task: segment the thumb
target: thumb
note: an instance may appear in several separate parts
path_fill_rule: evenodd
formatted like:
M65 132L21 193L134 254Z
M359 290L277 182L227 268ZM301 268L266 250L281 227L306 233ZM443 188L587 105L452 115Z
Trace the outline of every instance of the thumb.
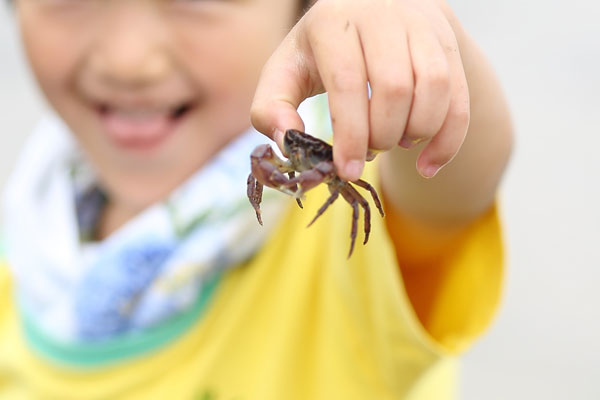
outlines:
M263 68L256 90L251 109L251 122L257 130L274 140L283 152L283 134L288 129L296 129L304 132L304 124L296 109L304 99L313 95L311 91L312 83L309 70L306 65L305 59L293 39L294 29L270 58Z

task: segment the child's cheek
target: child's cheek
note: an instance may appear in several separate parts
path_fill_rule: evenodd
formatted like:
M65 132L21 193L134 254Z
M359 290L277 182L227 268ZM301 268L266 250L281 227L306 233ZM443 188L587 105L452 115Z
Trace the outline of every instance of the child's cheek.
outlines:
M212 82L220 82L226 86L236 86L240 90L254 89L263 65L289 31L296 18L296 0L255 0L248 2L248 6L238 6L235 10L231 10L230 14L216 25L201 25L193 23L187 26L187 31L180 31L179 39L185 42L185 52L193 56L196 69L208 69Z
M221 128L235 122L238 129L247 127L249 123L249 110L262 66L275 48L278 42L254 25L237 26L233 24L227 35L210 35L206 31L203 35L205 39L210 37L210 40L188 42L181 52L187 55L179 59L185 59L186 68L191 74L199 92L204 92L207 101L203 106L204 110L211 116L212 122L222 124ZM189 34L188 38L195 36Z
M17 2L18 17L24 48L34 74L42 90L50 103L60 112L65 108L76 104L75 98L71 96L77 72L78 60L82 59L85 53L85 45L89 29L78 30L81 34L73 35L73 21L68 23L63 19L48 15L48 11L41 7L35 7L32 2L26 1Z

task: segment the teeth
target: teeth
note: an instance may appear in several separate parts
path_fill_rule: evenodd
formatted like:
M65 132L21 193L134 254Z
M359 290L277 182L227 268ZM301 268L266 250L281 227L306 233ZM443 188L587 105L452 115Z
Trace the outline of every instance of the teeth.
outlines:
M181 115L190 108L188 105L184 104L179 106L159 109L139 108L121 108L105 105L101 105L100 108L101 112L110 112L120 118L134 120L145 120L160 117L169 117L167 116L177 117Z
M127 109L129 110L121 109L114 109L113 112L118 116L122 118L132 119L136 120L140 120L158 117L168 115L168 112L164 110L158 110L136 109Z

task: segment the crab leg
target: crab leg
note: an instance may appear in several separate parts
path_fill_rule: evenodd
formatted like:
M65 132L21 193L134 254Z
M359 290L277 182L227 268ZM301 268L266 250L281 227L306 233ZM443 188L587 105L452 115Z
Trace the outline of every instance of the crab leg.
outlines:
M371 217L370 212L370 206L367 200L358 193L352 186L348 185L347 190L349 191L362 207L364 211L364 233L365 235L363 244L367 244L369 236L371 227L370 224Z
M295 171L291 171L287 173L291 181L296 181L295 178ZM295 197L297 203L300 208L303 209L303 206L300 198L299 197ZM294 185L291 189L295 192L297 192L298 191L298 187L295 183Z
M315 216L307 226L308 227L309 227L316 221L319 216L323 214L326 209L336 200L339 195L339 191L333 191L330 196L324 204L320 208Z
M263 225L261 216L260 203L262 199L263 185L255 179L253 175L249 174L247 181L247 194L251 204L256 212L257 219L260 225Z
M297 178L294 178L294 181L298 183L299 189L295 192L295 197L303 197L304 193L322 183L325 181L326 177L323 173L316 169L311 169L303 171L299 174Z
M349 259L353 251L357 234L358 209L358 202L350 192L344 187L340 188L340 192L347 202L352 206L353 210L351 232L351 244L348 256Z
M384 217L384 213L380 200L376 191L374 187L365 181L361 179L359 179L351 182L369 191L382 217Z

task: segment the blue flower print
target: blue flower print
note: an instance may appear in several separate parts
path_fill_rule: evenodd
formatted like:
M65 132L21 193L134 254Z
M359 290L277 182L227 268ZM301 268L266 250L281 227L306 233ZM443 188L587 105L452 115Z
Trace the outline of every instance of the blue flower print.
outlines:
M83 279L76 297L75 308L75 315L79 338L85 340L100 340L114 336L127 330L130 318L134 311L139 300L152 283L175 248L173 243L152 239L143 240L100 258Z

